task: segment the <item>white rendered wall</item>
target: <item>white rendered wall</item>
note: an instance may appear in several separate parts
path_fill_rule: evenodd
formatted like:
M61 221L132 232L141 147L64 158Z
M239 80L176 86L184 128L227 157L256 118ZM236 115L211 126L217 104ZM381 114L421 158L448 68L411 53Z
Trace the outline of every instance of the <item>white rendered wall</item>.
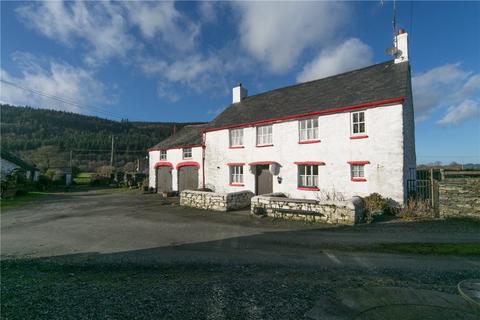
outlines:
M197 162L200 166L198 170L199 178L199 188L203 186L202 163L202 147L192 147L192 159L183 159L182 154L182 148L171 149L167 150L167 160L160 160L160 151L149 151L149 188L156 188L156 183L155 164L160 161L170 162L173 166L172 175L172 188L174 191L178 191L178 170L176 170L176 166L180 163L190 161Z
M322 142L311 144L298 144L298 120L273 124L273 147L256 148L256 127L244 127L244 149L229 149L229 130L212 131L206 134L206 155L205 171L206 187L214 189L219 192L230 192L244 190L255 192L255 178L247 163L259 161L277 161L281 166L278 174L282 179L281 185L275 175L273 181L273 192L285 192L291 197L313 199L321 197L321 192L334 193L342 193L346 199L356 195L365 196L377 192L400 203L404 203L404 146L402 104L365 109L368 139L350 139L350 112L319 116L319 138ZM306 191L297 189L297 168L296 161L322 161L326 164L319 167L319 187L321 191ZM244 163L244 187L229 186L229 168L226 163ZM349 161L371 161L365 167L366 182L351 182Z

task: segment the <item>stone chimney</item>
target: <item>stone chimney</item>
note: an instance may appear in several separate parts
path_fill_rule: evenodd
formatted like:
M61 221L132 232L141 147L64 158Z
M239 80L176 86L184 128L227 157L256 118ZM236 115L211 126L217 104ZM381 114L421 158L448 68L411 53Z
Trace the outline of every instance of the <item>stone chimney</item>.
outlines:
M396 47L398 50L396 54L395 55L395 63L399 63L401 62L408 61L408 35L405 31L404 29L399 29L396 36L394 40L396 45Z
M242 85L243 84L239 83L232 89L232 103L236 103L240 102L246 97L248 93L246 88L242 87Z

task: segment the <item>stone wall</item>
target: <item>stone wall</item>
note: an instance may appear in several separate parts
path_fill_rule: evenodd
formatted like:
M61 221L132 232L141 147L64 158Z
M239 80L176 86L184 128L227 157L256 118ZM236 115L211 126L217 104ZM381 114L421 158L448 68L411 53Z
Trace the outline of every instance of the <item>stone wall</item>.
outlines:
M439 198L439 209L440 217L471 217L480 218L480 178L454 178L442 180L438 182Z
M180 193L180 205L209 210L220 211L226 211L244 208L250 206L250 203L253 193L249 191L241 191L229 193L219 193L200 191L185 190Z
M364 212L363 201L358 197L354 197L350 200L346 201L322 201L303 199L295 199L283 197L279 197L274 195L264 195L262 196L256 196L251 199L251 213L254 215L266 215L270 217L286 219L325 223L353 225L361 221Z

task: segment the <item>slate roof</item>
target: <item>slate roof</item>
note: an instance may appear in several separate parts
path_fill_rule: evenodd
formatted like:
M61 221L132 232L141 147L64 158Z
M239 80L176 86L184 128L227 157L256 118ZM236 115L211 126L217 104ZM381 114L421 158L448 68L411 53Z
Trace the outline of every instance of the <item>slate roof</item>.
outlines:
M2 148L1 151L1 158L7 160L12 163L13 163L26 170L39 170L36 167L26 162L14 154Z
M202 129L206 128L207 124L205 123L203 124L187 125L182 128L175 134L163 140L149 150L155 150L168 149L183 146L201 145L201 133Z
M239 103L232 104L227 108L209 124L209 128L215 128L253 122L275 118L325 110L330 109L407 96L408 79L410 75L408 61L396 64L392 60L364 68L325 78L278 89L247 97Z

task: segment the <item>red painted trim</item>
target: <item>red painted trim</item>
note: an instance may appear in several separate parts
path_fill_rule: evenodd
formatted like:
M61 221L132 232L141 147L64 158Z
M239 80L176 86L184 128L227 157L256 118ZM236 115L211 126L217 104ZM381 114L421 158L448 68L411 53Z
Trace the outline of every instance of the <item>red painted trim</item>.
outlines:
M368 180L365 178L351 178L351 181L356 182L365 182Z
M349 161L346 163L353 165L351 164L356 164L361 165L370 164L370 162L368 161Z
M274 118L258 121L246 123L231 125L224 126L216 128L209 128L204 130L204 132L208 132L241 127L252 126L263 124L283 121L309 117L320 115L330 114L337 113L359 109L371 108L389 104L404 102L406 98L405 96L390 99L374 101L366 103L348 106L327 109L319 111L306 113Z
M259 161L257 162L253 162L249 163L250 166L259 165L266 165L275 164L278 162L272 161Z
M325 165L325 162L317 161L300 161L298 162L294 162L294 164L299 165Z
M257 148L270 147L274 145L272 144L268 144L264 145L256 145Z
M307 144L318 143L322 141L320 140L302 140L304 141L299 141L298 144Z
M351 136L350 139L364 139L370 137L367 135L361 135L357 136Z
M159 161L161 162L157 162L154 166L155 170L156 169L159 167L165 166L169 167L173 169L173 167L172 163L164 161Z
M177 170L182 167L185 166L197 166L195 167L200 168L200 164L198 162L192 161L186 161L184 162L178 163L176 166L176 168Z
M165 151L169 150L178 149L189 148L202 147L202 144L196 144L192 145L185 145L179 146L168 148L151 148L146 151L159 151L163 150Z
M245 163L227 163L227 166L241 166L245 165Z
M230 183L229 186L244 186L244 184L236 183Z
M316 187L297 187L298 190L309 191L319 191L320 189Z
M229 149L242 149L246 147L243 146L230 146Z

